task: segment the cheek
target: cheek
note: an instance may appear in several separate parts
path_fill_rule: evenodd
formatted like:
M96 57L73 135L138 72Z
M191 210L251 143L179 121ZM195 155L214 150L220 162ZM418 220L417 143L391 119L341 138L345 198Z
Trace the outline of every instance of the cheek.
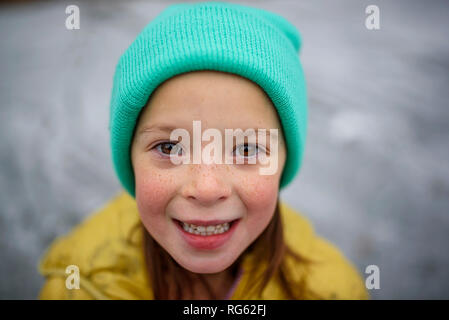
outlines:
M278 176L264 176L258 175L243 179L240 185L240 196L247 209L248 215L248 221L250 222L250 226L254 226L254 228L261 232L269 222L273 215L278 197L279 187Z
M163 202L170 192L170 188L169 179L166 175L158 174L151 171L147 171L143 172L136 171L135 180L136 200L144 205L148 204L152 206L158 205L159 203Z
M239 192L242 199L248 206L262 208L272 203L276 203L278 193L279 189L279 179L278 175L267 175L251 174L240 179L239 184Z
M145 225L150 233L152 233L156 230L163 230L166 222L166 208L173 194L174 187L170 175L158 173L156 169L136 168L135 171L135 177L136 201L142 221Z

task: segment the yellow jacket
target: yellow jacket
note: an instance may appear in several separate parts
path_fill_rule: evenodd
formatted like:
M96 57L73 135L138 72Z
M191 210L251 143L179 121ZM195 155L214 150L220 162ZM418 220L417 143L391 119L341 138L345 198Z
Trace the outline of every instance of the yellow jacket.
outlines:
M67 235L57 238L49 247L39 262L38 270L45 277L46 281L39 295L39 299L153 299L150 282L146 272L143 248L142 229L136 227L140 221L135 200L125 192L117 196L104 207L76 227ZM298 283L303 280L302 292L305 299L370 299L360 274L335 245L316 235L310 222L285 204L281 202L281 212L286 242L296 252L312 261L306 264L287 259L291 283ZM245 289L248 278L248 269L253 265L252 256L248 255L242 262L243 273L230 299L287 299L277 280L271 279L261 296L248 295ZM66 280L72 272L66 273L66 268L70 265L77 265L80 274L79 289L66 289Z

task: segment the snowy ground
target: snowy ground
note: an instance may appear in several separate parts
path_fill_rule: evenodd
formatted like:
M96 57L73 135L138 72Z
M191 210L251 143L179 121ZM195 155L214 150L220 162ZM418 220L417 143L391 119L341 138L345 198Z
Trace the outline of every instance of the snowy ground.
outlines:
M295 181L281 193L283 199L311 219L317 232L337 245L364 275L366 266L374 264L380 267L380 289L369 291L374 299L433 298L449 298L449 102L449 3L445 1L323 1L292 1L241 2L277 12L292 21L301 32L304 41L301 56L308 86L309 102L309 131L303 167ZM112 168L109 151L108 110L112 77L117 59L143 27L170 3L162 1L105 1L61 1L1 3L0 11L0 298L35 298L43 281L36 268L38 259L55 236L68 232L72 227L118 192L120 187ZM65 7L77 3L81 12L81 30L69 31L65 28ZM370 3L380 7L380 30L370 31L365 28L365 9Z

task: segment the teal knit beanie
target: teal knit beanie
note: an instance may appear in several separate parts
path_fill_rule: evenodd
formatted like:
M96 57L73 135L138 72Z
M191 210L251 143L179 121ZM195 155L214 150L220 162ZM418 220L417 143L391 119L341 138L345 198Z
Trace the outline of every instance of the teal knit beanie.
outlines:
M236 74L255 82L264 90L275 106L281 122L287 149L286 163L281 177L280 188L285 187L295 176L301 165L306 138L307 124L307 110L306 87L302 68L299 59L299 50L301 46L301 39L297 29L283 17L265 10L231 3L219 2L198 2L200 3L176 4L168 7L146 26L120 58L115 71L110 106L110 128L113 165L122 185L131 196L135 197L135 187L134 174L131 161L131 146L134 129L140 112L155 89L166 80L178 74L201 70L214 70Z

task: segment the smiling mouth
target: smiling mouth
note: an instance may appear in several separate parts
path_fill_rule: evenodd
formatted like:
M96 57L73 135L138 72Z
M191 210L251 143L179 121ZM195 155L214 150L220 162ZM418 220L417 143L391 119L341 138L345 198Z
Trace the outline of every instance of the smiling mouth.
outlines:
M174 219L185 232L196 235L207 236L222 234L228 232L232 226L239 218L231 221L218 224L199 225L191 223L187 223L179 220Z

